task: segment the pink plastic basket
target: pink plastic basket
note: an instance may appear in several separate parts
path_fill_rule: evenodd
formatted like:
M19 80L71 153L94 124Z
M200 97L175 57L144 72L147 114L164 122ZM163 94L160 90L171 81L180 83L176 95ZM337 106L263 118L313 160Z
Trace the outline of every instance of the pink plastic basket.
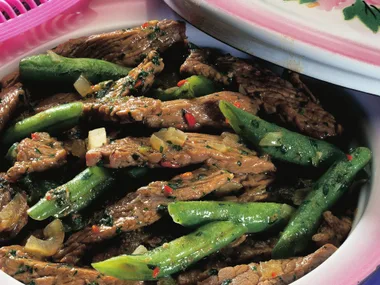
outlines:
M54 17L65 12L69 9L80 4L89 1L79 0L0 0L0 42L1 42L14 37L43 23L48 21Z

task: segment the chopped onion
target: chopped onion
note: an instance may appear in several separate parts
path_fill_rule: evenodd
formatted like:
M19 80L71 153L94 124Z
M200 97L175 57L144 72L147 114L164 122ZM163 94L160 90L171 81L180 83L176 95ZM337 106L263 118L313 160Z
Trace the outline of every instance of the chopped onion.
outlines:
M153 149L157 151L161 152L161 153L166 151L168 146L166 142L161 138L156 135L157 133L156 134L152 134L152 136L150 138L150 142Z
M213 142L209 142L211 143L208 143L208 146L223 153L228 151L229 149L229 147L228 147L224 144L217 143Z
M107 140L106 129L104 128L99 128L97 129L96 129L89 131L88 138L88 144L87 149L89 150L100 147L106 144L107 144Z
M259 145L262 146L282 146L282 132L267 132L264 137L260 140Z
M179 146L183 146L187 139L187 135L183 132L179 130L172 127L171 127L167 129L163 129L158 132L155 133L151 136L150 141L153 148L154 149L158 151L162 152L166 151L167 148L169 143L175 145Z
M140 146L138 149L139 153L144 154L142 155L147 155L151 153L152 149L151 147L147 146Z
M81 96L84 97L90 93L92 92L92 86L91 82L90 82L82 75L81 74L74 84L75 89L76 89Z
M59 249L62 245L65 237L64 228L62 223L58 218L45 227L43 232L46 240L42 240L37 238L33 236L30 236L26 243L25 247L25 251L34 254L41 256L51 256L55 254Z
M144 253L148 252L148 250L145 246L141 245L140 245L133 251L132 255L144 254Z
M19 210L20 206L21 205L25 203L25 198L22 194L18 193L17 193L13 199L0 211L0 232L12 228L17 222L20 218L23 213Z
M62 56L61 56L57 54L51 50L48 50L47 53L53 62L61 62L62 60Z

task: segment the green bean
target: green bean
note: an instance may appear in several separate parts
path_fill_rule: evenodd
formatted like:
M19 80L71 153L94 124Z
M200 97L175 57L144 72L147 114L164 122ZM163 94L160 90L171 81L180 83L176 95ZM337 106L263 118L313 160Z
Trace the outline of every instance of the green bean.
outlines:
M25 58L20 61L20 75L22 80L32 82L34 83L43 82L60 86L65 85L71 88L81 74L93 84L108 80L115 80L127 76L131 69L114 64L103 60L87 58L66 58L50 52L48 55L36 55Z
M151 92L152 97L157 98L163 101L179 99L190 99L206 95L211 94L217 91L216 85L210 80L205 77L201 76L194 75L188 78L187 78L182 81L183 84L179 87L174 87L164 90L160 89L156 89Z
M14 142L8 150L5 156L5 157L9 162L13 164L15 162L17 155L17 148L19 144L17 141L15 144Z
M286 225L294 211L294 208L286 204L270 203L245 203L227 202L205 201L191 201L189 202L176 202L168 204L168 210L170 215L176 223L186 226L192 226L202 224L213 221L229 220L246 226L249 233L256 233L279 227Z
M343 158L331 166L328 170L314 185L312 190L295 213L290 222L283 232L272 253L273 258L285 258L290 257L302 252L307 246L313 234L317 231L323 212L331 208L349 187L356 175L362 168L366 166L371 159L371 151L363 147L359 147L353 151L349 158Z
M31 218L37 220L44 220L52 216L59 218L64 217L71 213L79 211L88 205L105 189L112 183L113 179L107 169L96 166L87 168L67 183L49 191L45 195L40 201L28 210L28 213Z
M221 101L220 106L221 111L228 120L234 131L249 141L258 149L264 153L270 154L275 159L280 160L300 165L307 166L311 165L316 167L323 166L330 166L334 161L346 156L343 152L333 145L326 142L305 136L295 132L290 131L286 129L265 121L256 116L246 112L238 108L227 102Z
M190 265L210 254L217 251L243 235L248 230L242 225L238 225L229 221L220 221L207 224L201 227L189 235L183 236L144 254L138 255L123 255L100 262L91 264L95 269L104 274L127 280L155 280L158 278L167 276L185 269Z
M53 133L63 129L67 129L77 125L79 120L82 115L83 111L83 104L80 102L73 102L75 103L70 103L51 108L42 112L18 122L7 130L6 131L2 139L3 144L10 144L14 142L18 141L30 135L31 133L36 132L44 131L53 132Z

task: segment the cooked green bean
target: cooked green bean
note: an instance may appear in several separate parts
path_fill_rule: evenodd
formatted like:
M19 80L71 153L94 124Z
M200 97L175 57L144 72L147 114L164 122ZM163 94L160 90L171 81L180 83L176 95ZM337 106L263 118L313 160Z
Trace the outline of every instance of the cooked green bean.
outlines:
M3 144L10 144L17 141L29 136L31 133L36 132L44 131L51 132L58 132L59 130L66 129L70 128L78 124L78 122L83 112L83 104L80 102L73 102L75 103L70 103L51 108L35 115L18 122L7 130L4 134L2 140Z
M174 240L144 254L138 255L123 255L100 262L91 264L95 269L104 274L127 280L155 280L183 270L192 264L229 244L247 232L247 228L229 221L219 221L210 223L203 226L192 233Z
M311 165L316 166L330 166L334 161L346 156L343 152L333 145L327 142L308 137L295 132L290 131L286 129L265 121L256 116L246 112L238 108L227 102L221 101L220 106L221 111L228 120L234 130L249 141L258 149L264 153L270 154L275 159L285 161L296 164L307 166Z
M303 251L307 246L312 236L318 228L320 220L324 211L328 210L343 194L348 188L359 171L368 164L371 159L371 151L363 146L354 150L351 155L352 159L343 158L330 167L328 171L316 182L312 190L300 206L288 225L285 229L275 247L272 254L273 258L285 258L293 256Z
M66 216L71 213L78 211L90 204L100 193L112 183L113 179L107 169L96 166L87 168L67 183L49 191L45 195L40 201L28 210L28 213L30 217L36 220L44 220L52 216L59 218Z
M261 232L270 229L286 225L294 211L294 208L286 204L270 203L244 203L228 202L206 201L191 201L187 202L176 202L168 204L168 209L169 213L175 222L184 226L192 226L206 223L212 221L217 221L228 220L247 226L248 232L253 233Z
M5 157L9 162L13 164L15 162L17 155L17 148L19 144L17 141L15 144L14 142L8 150L5 156Z
M108 80L115 80L127 76L131 69L114 64L103 60L87 58L66 58L53 53L46 55L36 55L25 58L20 61L20 75L22 80L35 83L43 83L56 84L59 86L67 86L71 88L81 74L93 84Z
M205 77L194 75L179 82L180 86L173 87L165 90L159 89L153 90L151 93L152 97L159 99L163 101L179 99L190 99L206 95L211 94L218 91L216 85L210 80Z

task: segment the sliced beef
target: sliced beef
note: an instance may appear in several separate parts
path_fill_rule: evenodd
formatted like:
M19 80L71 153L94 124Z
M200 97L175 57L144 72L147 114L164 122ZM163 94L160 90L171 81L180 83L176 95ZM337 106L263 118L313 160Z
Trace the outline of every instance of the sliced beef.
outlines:
M225 121L225 118L220 111L219 106L219 102L222 100L229 102L252 114L256 114L258 108L252 100L246 96L234 92L224 91L193 99L188 100L184 99L168 101L162 102L162 112L158 115L150 116L146 118L145 124L151 127L159 128L160 127L174 127L183 130L195 130L204 127L210 127L215 128L228 127L228 125ZM184 114L188 114L194 117L194 123L189 123Z
M3 91L6 89L11 87L19 83L20 81L20 75L19 71L15 71L15 72L9 74L3 78L1 79L0 84L0 90Z
M180 68L180 72L191 75L201 75L220 83L226 85L230 85L233 77L223 74L219 71L210 63L211 51L207 49L196 49L191 49L190 54Z
M162 111L161 105L162 105L161 101L152 98L144 97L119 97L115 98L111 97L105 97L101 99L85 102L84 107L84 111L86 115L91 117L100 118L101 120L118 122L123 123L144 122L145 118L151 116L158 116Z
M0 131L4 129L4 128L15 112L20 105L22 105L24 99L25 93L20 82L15 84L10 87L3 90L0 94Z
M77 263L89 244L97 243L115 237L118 233L131 231L151 224L157 221L161 218L160 208L176 200L197 200L214 191L226 184L233 178L233 174L219 169L215 167L210 168L203 168L177 176L169 181L159 181L150 183L148 186L140 188L136 192L130 193L121 200L107 208L107 220L112 221L110 224L89 227L72 235L64 245L64 246L54 257L55 260L66 263Z
M150 51L155 50L159 52L163 52L169 47L178 42L182 42L186 39L185 30L186 28L183 22L168 20L151 21L144 24L140 27L129 29L125 29L112 32L73 39L58 46L53 50L58 54L68 57L85 57L102 59L126 66L136 66Z
M40 172L59 167L66 163L67 151L63 148L62 143L53 138L47 133L33 133L31 139L27 138L21 141L17 147L16 152L17 152L16 161L13 167L10 168L7 172L7 178L11 181L15 181L22 177L25 173Z
M316 245L320 247L326 244L332 244L339 247L348 235L351 229L352 225L352 221L349 217L345 217L339 218L333 215L330 211L323 212L323 221L317 233L312 238Z
M271 71L263 68L256 64L251 64L232 56L225 56L218 59L217 64L221 69L225 69L232 73L239 87L239 91L255 99L260 108L268 114L273 115L285 123L289 123L301 132L313 137L322 139L327 137L341 135L342 128L331 114L324 110L320 103L296 76L292 75L292 81L296 83L297 88Z
M117 98L124 97L137 94L142 96L151 87L155 79L155 75L159 73L163 70L164 66L162 59L159 55L157 51L151 51L143 61L136 67L131 70L128 74L128 76L122 78L116 81L110 81L102 82L92 87L92 93L93 97L98 98Z
M47 98L40 101L34 108L34 113L38 113L57 106L73 102L78 101L82 98L81 97L80 95L76 93L60 93L47 97Z
M22 246L9 246L0 248L0 269L17 280L25 284L46 285L86 285L90 284L105 285L132 285L143 284L143 282L131 281L124 281L111 277L100 274L95 270L69 266L66 264L61 264L46 262L35 259L24 252Z
M301 257L279 260L272 260L265 262L255 263L251 263L247 265L240 265L233 267L228 267L224 268L218 272L218 275L212 276L199 284L212 285L220 284L253 285L278 285L289 284L297 280L317 267L333 254L336 250L336 247L330 244L327 244L320 248L315 252L305 257Z
M182 130L195 130L206 127L211 127L215 128L228 127L222 114L219 108L219 102L222 100L232 103L246 111L255 114L257 111L257 105L248 97L234 92L224 91L193 99L183 99L161 102L160 100L146 97L123 97L115 98L107 96L101 99L92 101L85 103L85 113L89 116L99 117L103 120L125 123L141 122L146 125L153 128L170 127L175 127ZM194 122L189 123L185 115L194 117Z
M100 162L104 163L104 166L111 168L119 168L131 166L140 166L145 165L149 167L169 167L174 168L183 167L192 164L205 163L209 165L214 165L234 173L254 173L256 174L274 171L276 167L265 157L259 157L253 152L238 142L238 136L228 133L224 133L220 136L194 133L187 133L187 138L184 144L181 148L171 146L163 152L157 151L152 148L149 138L135 138L129 137L115 141L110 144L88 151L86 155L87 166L93 166ZM222 146L226 148L215 148L215 145Z
M213 275L217 275L218 271L219 270L225 267L255 261L266 260L270 259L272 251L277 241L276 237L265 240L258 240L251 236L247 236L243 241L243 242L235 246L232 244L209 256L195 269L190 269L178 275L176 280L178 284L185 285L197 284L197 283L202 281Z

